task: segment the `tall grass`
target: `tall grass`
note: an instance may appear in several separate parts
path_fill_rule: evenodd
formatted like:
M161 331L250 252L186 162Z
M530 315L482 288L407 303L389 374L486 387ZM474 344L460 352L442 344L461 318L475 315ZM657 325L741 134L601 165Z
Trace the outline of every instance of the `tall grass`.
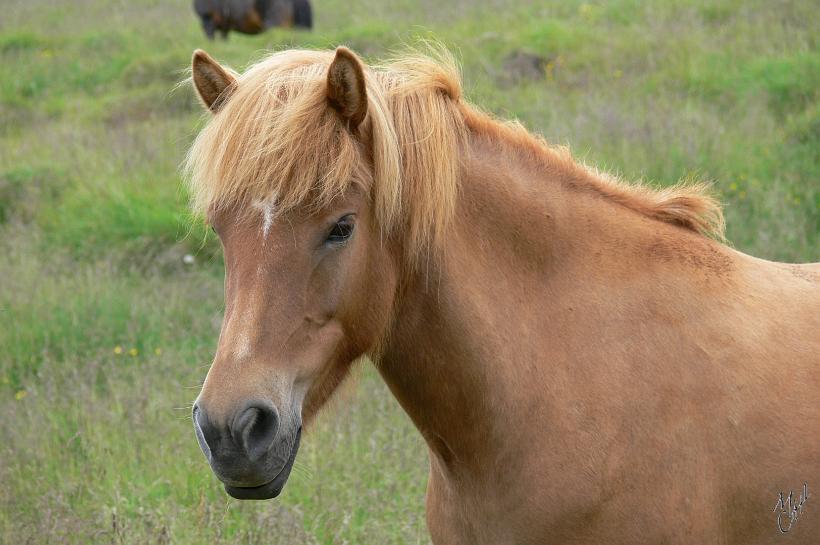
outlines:
M0 324L0 543L428 543L422 510L427 460L422 442L368 364L324 414L303 443L294 473L280 500L253 504L228 499L210 472L193 439L188 411L211 357L221 317L221 255L211 235L188 217L177 167L202 117L189 89L175 87L185 76L192 49L204 46L218 58L240 69L270 49L348 44L367 56L380 57L419 34L445 41L463 61L468 98L504 116L516 118L590 162L628 177L665 185L686 176L712 180L726 206L729 238L738 249L764 258L795 261L817 260L820 210L820 54L816 45L820 14L811 1L669 0L560 1L314 0L316 32L275 30L254 38L234 34L228 42L206 43L188 2L80 0L59 5L43 0L6 0L0 22ZM536 69L522 74L509 59L516 53L534 56Z

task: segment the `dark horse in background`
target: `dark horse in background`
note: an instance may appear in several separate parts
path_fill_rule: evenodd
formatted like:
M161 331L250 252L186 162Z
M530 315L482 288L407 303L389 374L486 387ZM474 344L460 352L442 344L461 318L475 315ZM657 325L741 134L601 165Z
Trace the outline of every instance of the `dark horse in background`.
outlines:
M223 38L227 38L229 31L233 30L247 34L255 34L260 33L271 27L299 27L308 29L312 27L312 12L309 0L194 0L194 8L201 20L203 28L209 39L213 39L216 32L220 32Z

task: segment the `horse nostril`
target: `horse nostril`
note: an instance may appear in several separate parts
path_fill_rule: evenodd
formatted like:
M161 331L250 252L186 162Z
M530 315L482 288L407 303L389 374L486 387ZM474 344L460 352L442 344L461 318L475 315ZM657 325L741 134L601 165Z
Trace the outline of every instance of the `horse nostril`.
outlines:
M267 453L275 438L279 427L279 419L276 409L268 402L254 402L237 416L232 427L232 434L237 445L243 448L251 461L255 461Z
M192 413L192 418L198 443L207 460L210 461L212 456L212 451L207 439L208 434L213 437L210 424L207 418L201 410L197 403L195 404Z

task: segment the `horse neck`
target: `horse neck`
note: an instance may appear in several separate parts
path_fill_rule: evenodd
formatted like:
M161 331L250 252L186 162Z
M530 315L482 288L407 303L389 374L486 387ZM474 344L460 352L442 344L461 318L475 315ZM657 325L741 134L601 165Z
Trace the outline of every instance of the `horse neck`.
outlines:
M593 366L607 357L603 350L582 355L589 368L578 360L578 346L595 345L578 339L579 334L596 335L610 315L626 312L608 297L608 284L633 277L642 256L685 240L686 244L711 244L707 239L642 216L595 194L571 188L561 171L550 169L523 150L491 139L473 136L465 162L457 212L447 244L439 258L431 261L430 268L409 281L397 309L393 326L378 366L383 378L425 438L436 460L448 466L486 471L487 465L519 454L510 450L528 442L526 437L510 437L538 424L541 437L549 437L549 427L560 421L578 385L576 377L596 372ZM567 315L587 315L566 326Z

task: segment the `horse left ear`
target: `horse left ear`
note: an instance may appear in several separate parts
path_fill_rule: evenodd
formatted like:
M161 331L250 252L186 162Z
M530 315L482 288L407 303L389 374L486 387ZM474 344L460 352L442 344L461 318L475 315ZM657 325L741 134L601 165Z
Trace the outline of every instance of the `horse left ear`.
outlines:
M192 77L194 86L201 101L213 114L217 113L227 100L230 90L236 83L236 78L233 72L223 67L202 49L194 50L192 61Z
M355 54L346 47L341 46L336 49L336 55L329 68L327 76L327 87L328 101L331 105L347 123L350 130L355 130L365 118L367 111L367 99L364 70L361 62Z

